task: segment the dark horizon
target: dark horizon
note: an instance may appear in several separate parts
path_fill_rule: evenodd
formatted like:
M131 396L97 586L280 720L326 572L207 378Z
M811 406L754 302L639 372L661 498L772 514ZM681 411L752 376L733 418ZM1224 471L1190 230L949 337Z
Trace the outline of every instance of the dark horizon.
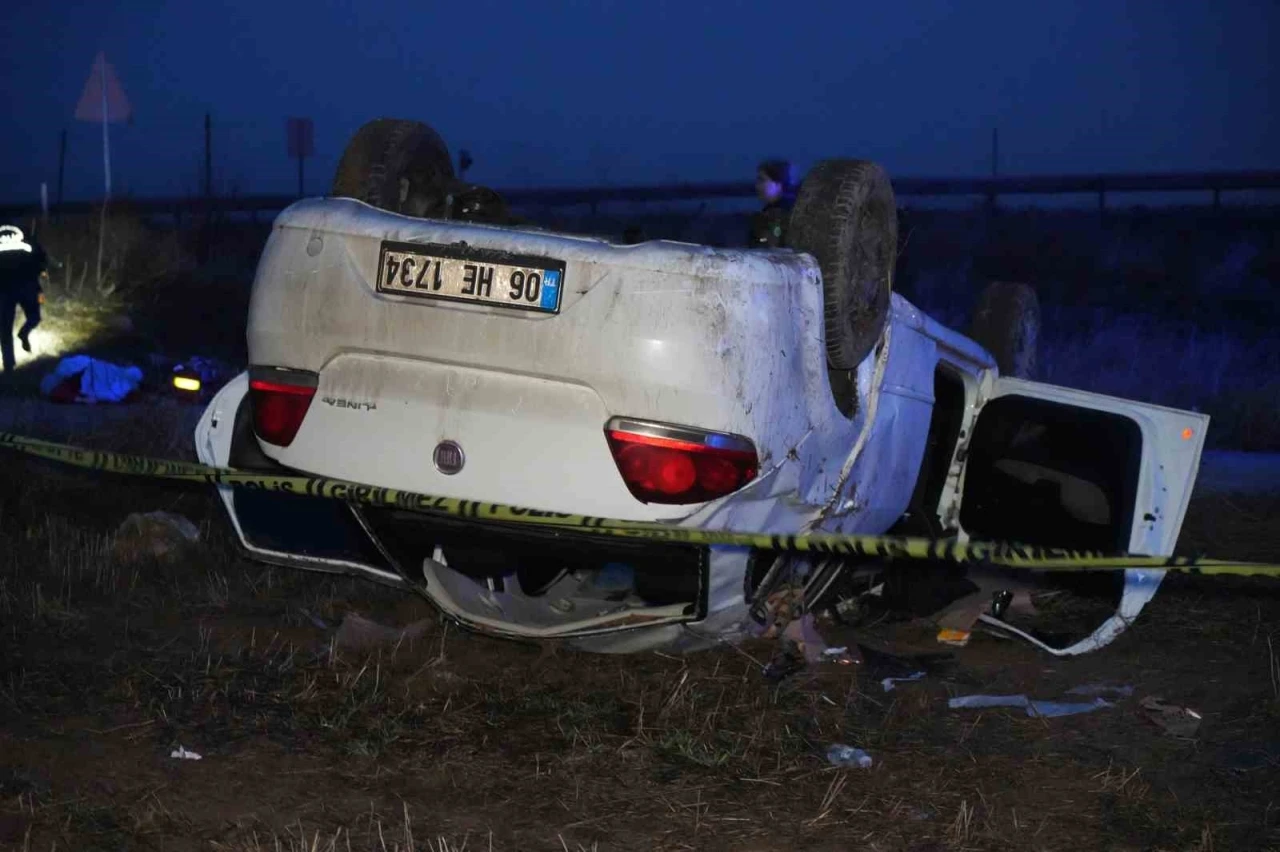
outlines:
M61 3L63 14L29 6L11 11L2 58L8 79L21 81L3 118L3 203L37 204L42 180L56 193L59 134L67 130L66 200L102 196L101 127L71 117L98 49L104 50L133 106L133 124L111 126L113 195L180 196L203 190L204 113L213 114L214 190L219 194L289 194L297 190L297 167L285 154L285 118L314 117L316 157L306 163L307 193L324 192L346 139L366 120L387 115L425 120L441 132L454 154L466 147L476 159L470 178L503 188L747 181L763 156L789 155L801 168L828 156L866 156L901 176L982 177L991 173L991 130L1000 129L999 173L1006 175L1280 169L1280 123L1273 111L1279 62L1267 39L1280 25L1276 6L1085 2L1071 9L1047 10L996 0L960 11L939 0L904 8L860 9L824 2L784 13L771 3L749 2L732 14L660 1L638 8L578 2L542 13L492 2L423 10L397 0L361 6L229 2L220 9L176 7L152 1L101 8ZM429 17L430 33L413 32Z

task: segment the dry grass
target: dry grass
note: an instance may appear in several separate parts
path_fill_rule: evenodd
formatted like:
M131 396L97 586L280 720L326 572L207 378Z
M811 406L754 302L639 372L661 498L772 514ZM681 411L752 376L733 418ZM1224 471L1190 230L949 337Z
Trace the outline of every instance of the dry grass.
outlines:
M62 268L51 270L47 289L54 295L84 303L115 304L175 275L189 274L197 268L191 240L183 233L150 225L131 210L128 201L117 201L108 207L105 220L98 209L88 215L70 216L44 223L33 222L37 236L49 254ZM102 260L99 268L99 243L102 236Z
M334 625L353 609L393 623L423 616L424 603L375 587L240 562L211 497L123 479L103 480L32 461L6 459L14 473L0 491L0 846L38 850L105 847L242 850L605 849L1093 849L1103 836L1135 849L1222 849L1274 834L1280 814L1266 808L1280 759L1259 736L1280 720L1268 625L1280 614L1276 598L1177 583L1116 647L1094 657L1052 663L1021 646L976 639L955 671L883 693L876 674L832 666L771 686L748 657L729 649L692 656L589 657L552 646L540 649L475 637L441 625L419 640L358 652L340 648L315 619ZM960 713L945 709L949 693L1023 691L1049 697L1076 683L1121 678L1205 713L1198 758L1140 717L1134 699L1111 711L1063 720L1030 719L1016 712ZM128 511L181 511L202 527L202 548L170 563L117 560L113 532ZM1198 505L1191 528L1257 533L1267 507ZM822 755L832 741L860 745L877 760L870 770L832 769ZM905 640L913 624L888 622L859 638L879 645ZM198 763L168 759L177 744L204 755ZM1226 771L1234 783L1218 792L1213 780ZM103 440L140 439L127 430Z

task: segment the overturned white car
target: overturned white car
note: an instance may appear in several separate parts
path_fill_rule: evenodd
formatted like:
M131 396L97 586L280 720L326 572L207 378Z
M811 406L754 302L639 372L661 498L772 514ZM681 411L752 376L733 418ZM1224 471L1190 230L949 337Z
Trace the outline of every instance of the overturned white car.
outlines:
M1034 317L1019 307L1027 292L1002 284L989 291L976 341L944 328L890 290L898 234L893 190L881 169L861 161L829 161L816 166L802 184L790 221L790 250L746 251L662 241L632 245L513 224L492 196L454 182L450 156L437 135L421 123L381 120L362 127L342 159L332 198L299 201L278 216L258 267L246 329L251 368L217 393L196 428L200 461L247 470L292 471L462 499L712 529L906 534L996 540L1156 555L1172 554L1196 473L1207 417L1043 384L999 373L1021 373L1034 342ZM746 549L649 543L356 506L304 496L225 488L220 493L245 549L260 560L321 571L348 572L418 590L461 625L508 637L567 638L591 650L687 649L742 635L766 588L790 568L809 573L813 605L840 567ZM1128 614L1153 592L1160 573L1131 572Z

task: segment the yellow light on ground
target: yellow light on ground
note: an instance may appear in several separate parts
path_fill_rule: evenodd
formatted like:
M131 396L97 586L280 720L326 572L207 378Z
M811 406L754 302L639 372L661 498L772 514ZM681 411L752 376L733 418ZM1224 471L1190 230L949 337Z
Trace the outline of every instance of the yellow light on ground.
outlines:
M187 376L175 375L173 378L173 385L176 389L184 391L197 392L201 389L201 383L199 379Z

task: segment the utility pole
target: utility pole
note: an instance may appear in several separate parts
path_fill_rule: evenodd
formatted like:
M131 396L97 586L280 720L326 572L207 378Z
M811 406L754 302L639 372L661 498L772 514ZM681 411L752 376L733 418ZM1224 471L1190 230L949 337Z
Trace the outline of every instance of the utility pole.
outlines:
M287 151L289 156L298 159L298 197L304 197L304 159L314 153L313 142L314 131L312 119L304 117L287 118L286 125Z

